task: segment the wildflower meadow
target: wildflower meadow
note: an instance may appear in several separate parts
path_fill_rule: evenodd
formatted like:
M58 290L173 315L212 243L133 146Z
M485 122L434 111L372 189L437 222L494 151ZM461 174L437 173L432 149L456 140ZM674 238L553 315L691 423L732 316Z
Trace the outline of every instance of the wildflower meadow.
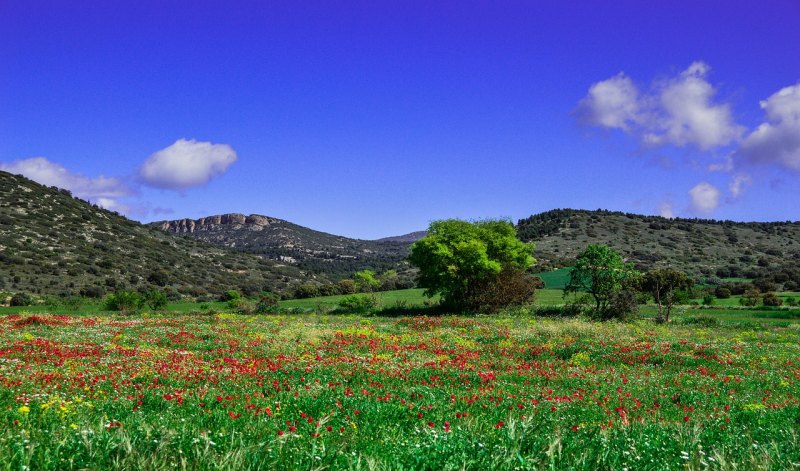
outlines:
M10 469L630 469L788 469L800 467L800 335L796 324L754 329L668 325L658 326L646 321L624 324L523 317L404 317L388 318L318 315L277 316L201 315L102 317L13 314L0 319L0 469Z

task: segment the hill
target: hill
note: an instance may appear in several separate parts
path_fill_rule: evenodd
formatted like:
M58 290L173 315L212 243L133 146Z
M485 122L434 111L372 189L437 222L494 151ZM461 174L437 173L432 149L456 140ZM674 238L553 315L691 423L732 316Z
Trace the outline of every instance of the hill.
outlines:
M518 236L525 241L535 241L537 245L535 255L542 267L569 266L577 255L589 244L605 244L620 252L624 257L641 269L663 266L670 266L698 275L732 278L738 277L755 278L769 271L776 272L788 265L796 266L800 260L800 222L742 222L676 218L672 219L655 216L646 216L601 210L594 211L565 209L557 209L534 215L518 221Z
M280 219L259 215L246 215L234 213L211 216L195 220L187 219L153 222L150 226L166 232L262 256L271 260L293 265L303 270L328 276L335 279L347 277L362 269L371 269L377 272L394 269L410 278L409 265L405 260L412 242L420 237L418 233L375 241L355 239L321 232Z
M149 285L165 285L169 292L209 297L230 289L238 289L252 294L265 290L289 294L299 285L316 279L321 282L328 282L325 278L308 275L297 267L218 247L199 241L176 237L141 224L73 197L67 190L44 186L23 177L0 171L0 290L53 294L79 294L100 295L104 292L120 288L135 289Z

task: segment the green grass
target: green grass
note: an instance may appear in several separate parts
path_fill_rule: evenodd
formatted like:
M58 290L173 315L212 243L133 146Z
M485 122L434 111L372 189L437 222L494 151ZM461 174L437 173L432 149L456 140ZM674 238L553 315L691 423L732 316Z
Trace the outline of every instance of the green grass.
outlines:
M539 277L544 281L546 289L563 289L569 281L570 274L572 270L571 266L566 268L561 268L556 270L539 273L535 275Z
M423 306L429 298L425 297L423 293L424 289L407 289L374 293L380 307L393 307L397 302L405 303L409 306ZM284 300L279 303L280 308L315 309L321 306L327 308L334 308L341 299L348 295L335 295L333 296L327 296L302 299ZM438 301L438 296L433 298L434 302Z
M243 316L223 313L215 315L100 316L0 316L0 459L3 469L67 470L72 469L572 469L796 469L800 460L800 439L796 431L800 418L800 321L756 328L744 323L705 327L654 324L650 321L607 323L522 317L420 317L376 318L318 315Z

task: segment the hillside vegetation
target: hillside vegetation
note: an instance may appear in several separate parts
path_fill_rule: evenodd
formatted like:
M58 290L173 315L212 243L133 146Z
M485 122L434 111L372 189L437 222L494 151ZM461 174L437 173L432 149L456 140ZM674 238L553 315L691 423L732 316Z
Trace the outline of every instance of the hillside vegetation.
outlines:
M379 272L391 269L397 270L400 275L410 279L410 268L405 260L412 242L424 236L424 232L374 241L355 239L321 232L273 217L232 213L210 216L195 220L187 219L154 222L149 225L163 231L252 254L295 266L305 271L324 275L332 279L340 279L348 277L358 270L368 269Z
M524 241L534 241L536 245L535 256L541 268L570 266L578 254L589 244L601 244L609 246L622 254L624 258L643 270L655 267L671 267L696 275L724 278L740 277L756 278L768 272L776 273L786 270L794 270L800 260L800 222L760 222L746 223L697 219L665 218L599 210L595 211L564 209L558 209L534 215L518 221L518 236Z
M325 278L307 274L296 267L217 247L200 241L176 237L135 222L71 196L68 191L41 185L21 176L0 171L0 291L26 291L31 293L100 296L107 292L122 288L133 289L146 288L150 285L164 287L168 294L185 294L197 297L212 296L232 288L252 294L265 290L281 293L292 293L297 286L310 280L326 282Z

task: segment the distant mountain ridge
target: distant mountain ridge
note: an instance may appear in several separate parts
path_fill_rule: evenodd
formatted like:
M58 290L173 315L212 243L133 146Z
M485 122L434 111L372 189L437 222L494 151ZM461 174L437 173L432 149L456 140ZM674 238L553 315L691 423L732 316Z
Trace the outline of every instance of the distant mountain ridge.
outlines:
M411 243L415 242L420 239L421 239L427 235L427 231L416 231L414 232L398 236L386 237L378 239L377 238L377 242L398 242Z
M354 239L318 231L277 218L254 214L227 213L195 219L183 219L152 222L150 226L166 232L200 240L212 244L231 248L295 266L304 270L336 278L348 277L357 270L370 269L380 272L389 269L405 272L409 272L409 265L405 260L411 243L420 237L412 234L378 240L368 240Z

